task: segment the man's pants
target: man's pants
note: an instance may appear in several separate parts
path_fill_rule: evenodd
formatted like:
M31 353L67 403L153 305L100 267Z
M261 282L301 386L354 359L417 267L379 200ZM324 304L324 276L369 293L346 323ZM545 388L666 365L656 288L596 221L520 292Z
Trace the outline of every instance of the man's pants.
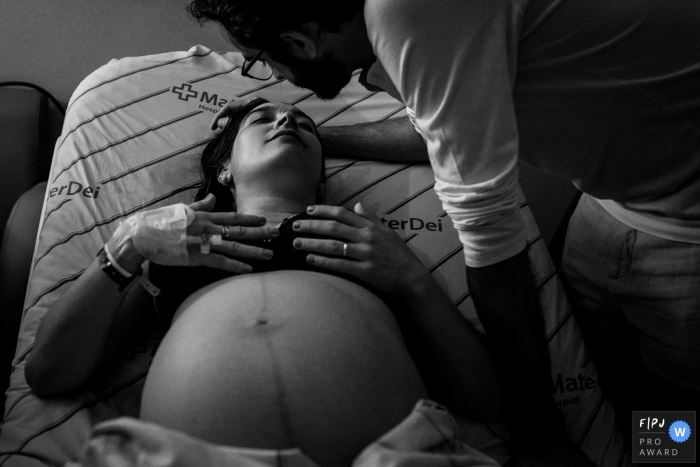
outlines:
M700 408L700 245L672 241L653 236L631 228L618 221L603 209L596 200L584 193L570 221L562 261L562 275L588 350L597 369L601 388L615 408L618 426L627 440L631 435L631 412L635 410L695 410Z

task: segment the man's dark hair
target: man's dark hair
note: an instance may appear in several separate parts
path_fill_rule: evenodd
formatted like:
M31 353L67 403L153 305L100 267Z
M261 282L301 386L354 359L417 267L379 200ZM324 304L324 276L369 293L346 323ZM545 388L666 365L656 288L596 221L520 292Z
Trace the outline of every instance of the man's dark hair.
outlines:
M302 24L312 21L317 21L323 31L338 32L342 23L353 18L363 8L364 0L343 0L339 1L319 0L191 0L186 8L190 16L201 24L210 21L221 24L235 42L245 47L257 49L274 48L278 42L278 34L283 30L296 29Z

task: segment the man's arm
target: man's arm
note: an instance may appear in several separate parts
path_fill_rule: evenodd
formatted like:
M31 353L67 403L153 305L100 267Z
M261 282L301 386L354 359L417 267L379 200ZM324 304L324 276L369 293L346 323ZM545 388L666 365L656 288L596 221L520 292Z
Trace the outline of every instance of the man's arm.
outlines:
M400 117L377 122L340 126L320 127L318 129L326 156L342 158L353 158L365 160L377 160L389 162L425 162L429 161L426 145L423 139L417 132L414 126L408 117ZM222 129L226 124L230 115L236 114L256 97L248 97L229 101L216 115L213 119L210 126L211 130Z
M502 383L510 397L506 397L505 412L517 436L516 442L522 447L542 434L531 432L530 418L534 416L545 422L549 422L551 427L560 426L562 421L551 396L550 362L544 332L544 324L537 292L532 275L527 249L515 256L491 265L482 267L466 267L468 287L477 312L491 344L490 348ZM519 397L511 397L516 392Z
M333 157L367 159L391 162L428 162L428 153L425 143L420 135L416 131L408 117L402 117L383 121L345 126L329 127L320 127L319 130L325 155Z

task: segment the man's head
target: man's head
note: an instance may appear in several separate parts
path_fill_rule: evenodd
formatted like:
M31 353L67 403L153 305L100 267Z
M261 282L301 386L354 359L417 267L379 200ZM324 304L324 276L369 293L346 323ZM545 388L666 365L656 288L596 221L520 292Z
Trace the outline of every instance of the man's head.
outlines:
M262 50L264 60L274 68L276 76L286 78L295 85L313 90L320 98L332 99L349 82L352 72L373 56L366 35L362 34L364 23L361 13L365 0L347 0L340 2L331 2L327 0L287 1L279 0L191 0L187 8L190 15L201 23L211 21L221 25L230 41L249 59ZM357 47L358 41L365 47Z

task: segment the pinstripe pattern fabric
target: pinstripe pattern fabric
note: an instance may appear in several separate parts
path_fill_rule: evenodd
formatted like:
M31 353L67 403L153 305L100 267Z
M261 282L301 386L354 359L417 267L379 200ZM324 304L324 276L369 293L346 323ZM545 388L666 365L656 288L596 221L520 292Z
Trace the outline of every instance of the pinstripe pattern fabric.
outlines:
M274 101L293 102L320 125L343 125L406 116L405 106L382 93L368 92L357 83L357 76L335 101L327 102L284 81L273 80L264 83L240 78L238 70L243 60L239 54L219 54L199 45L187 51L111 61L85 79L74 93L54 156L34 259L0 441L0 467L62 465L76 456L93 423L122 414L137 416L142 379L158 344L158 336L151 336L115 363L115 367L81 395L44 402L30 394L22 373L40 319L70 283L77 279L123 218L139 210L192 200L193 192L201 183L196 161L212 134L207 128L215 112L229 99L254 94ZM372 210L416 252L467 318L481 330L467 290L461 244L432 189L435 182L429 165L327 160L327 203L351 207L359 200ZM609 409L594 382L595 374L592 365L586 365L586 353L543 242L526 202L520 210L527 224L530 254L546 315L548 339L552 351L554 396L564 406L569 434L601 465L616 465L620 455ZM503 428L465 422L464 435L473 446L494 446L493 458L504 457Z

